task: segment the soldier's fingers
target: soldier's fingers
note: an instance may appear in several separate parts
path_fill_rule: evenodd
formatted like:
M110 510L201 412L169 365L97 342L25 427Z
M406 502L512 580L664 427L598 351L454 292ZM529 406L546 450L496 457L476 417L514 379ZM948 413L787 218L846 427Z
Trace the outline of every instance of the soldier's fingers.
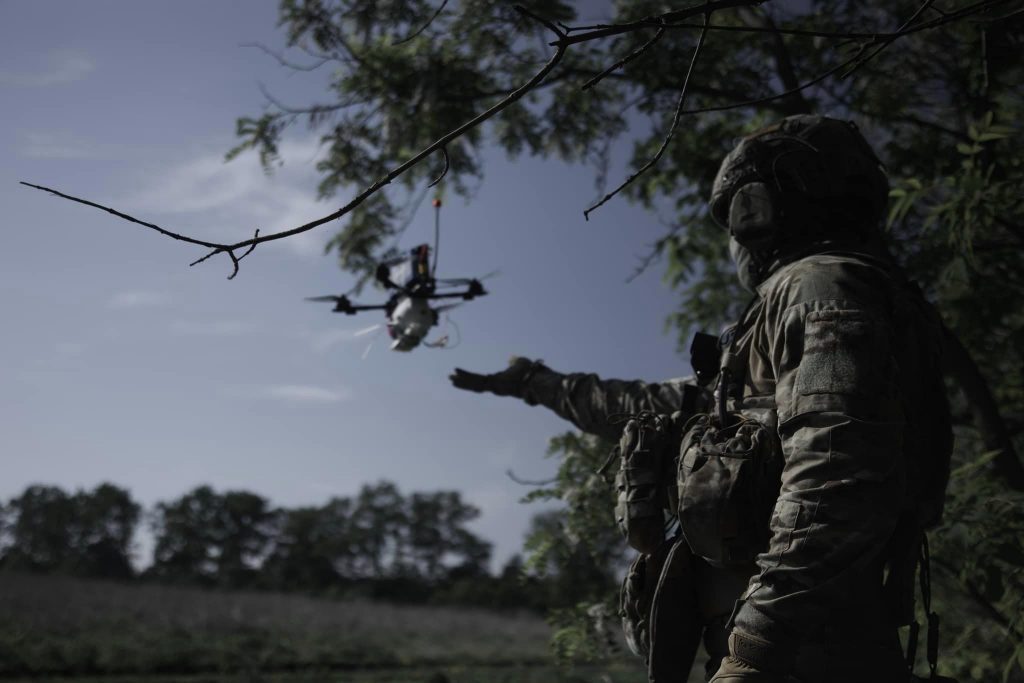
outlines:
M460 368L456 368L453 373L449 375L449 379L456 388L472 391L480 392L485 390L485 380L483 376L478 374L466 371Z

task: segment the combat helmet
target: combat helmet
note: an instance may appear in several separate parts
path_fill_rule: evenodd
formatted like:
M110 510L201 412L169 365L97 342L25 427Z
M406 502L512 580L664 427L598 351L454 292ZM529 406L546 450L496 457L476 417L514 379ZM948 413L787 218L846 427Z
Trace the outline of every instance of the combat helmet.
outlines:
M763 255L797 242L816 242L843 234L868 233L876 230L884 213L889 186L883 166L853 122L815 115L795 115L748 135L725 157L715 179L710 200L710 215L744 248Z

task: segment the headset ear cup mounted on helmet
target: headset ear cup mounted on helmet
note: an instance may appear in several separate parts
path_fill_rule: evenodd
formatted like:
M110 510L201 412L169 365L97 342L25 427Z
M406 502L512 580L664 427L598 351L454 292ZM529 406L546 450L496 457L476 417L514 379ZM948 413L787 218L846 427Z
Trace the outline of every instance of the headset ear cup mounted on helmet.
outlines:
M763 182L752 182L738 188L734 194L729 206L728 227L730 234L743 246L754 249L769 245L777 233L777 201L773 189Z

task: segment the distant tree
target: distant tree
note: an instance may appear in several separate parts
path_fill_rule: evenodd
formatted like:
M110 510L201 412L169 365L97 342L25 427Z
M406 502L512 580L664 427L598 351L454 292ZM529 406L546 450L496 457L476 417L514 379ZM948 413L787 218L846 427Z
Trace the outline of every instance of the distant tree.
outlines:
M25 489L22 494L10 500L7 505L9 544L0 558L0 564L6 569L39 572L53 572L66 569L73 554L71 529L75 519L75 504L73 498L60 488L53 486L33 485Z
M413 493L408 500L408 523L407 542L412 562L419 576L428 581L438 581L455 573L464 576L486 573L486 566L490 556L490 544L482 541L464 526L480 516L479 509L463 501L460 493L453 491L441 491L432 493Z
M405 532L409 522L406 511L404 498L393 482L381 481L363 486L353 501L348 527L348 534L352 544L353 552L349 559L355 577L382 578L388 575L400 575L407 572Z
M260 564L266 555L275 532L276 513L271 508L266 498L253 493L242 491L228 491L220 496L220 513L216 530L216 571L217 582L226 586L243 586L251 584L257 577Z
M151 519L155 542L153 562L147 574L164 580L205 583L226 586L244 586L255 580L257 567L268 551L274 528L274 514L265 498L249 492L234 491L218 494L208 486L200 486L171 503L158 503Z
M321 591L337 584L342 577L336 567L336 556L345 554L345 529L338 522L336 499L323 507L303 507L278 511L279 529L273 540L273 548L262 565L260 579L263 584L277 589ZM342 516L342 523L347 520Z
M82 576L113 578L130 578L133 574L131 559L131 542L139 518L140 508L127 491L111 484L103 483L91 491L80 490L71 495L56 486L30 486L6 505L6 546L0 555L0 565L8 569L39 572L58 572Z
M73 553L69 570L76 575L126 579L134 575L131 559L133 537L140 517L141 507L132 498L128 490L105 482L89 492L79 490L74 497L75 518L70 526L70 543Z
M151 514L151 528L155 538L152 563L147 571L147 575L167 581L214 583L216 575L216 530L219 523L220 507L219 497L210 486L199 486L175 501L158 503Z

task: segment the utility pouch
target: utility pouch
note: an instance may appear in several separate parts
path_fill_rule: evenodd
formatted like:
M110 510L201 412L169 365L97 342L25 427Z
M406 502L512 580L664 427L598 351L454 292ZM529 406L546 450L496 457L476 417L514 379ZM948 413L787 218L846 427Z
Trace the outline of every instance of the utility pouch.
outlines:
M671 546L666 542L653 554L640 553L632 562L623 580L620 591L620 615L627 645L634 654L647 660L650 652L650 615L658 580Z
M648 666L649 680L653 683L678 683L685 680L695 658L703 628L697 603L693 566L693 557L682 536L666 541L654 554L641 554L633 561L623 582L620 594L620 614L627 643L631 651L644 659Z
M619 446L620 462L615 478L617 497L615 516L620 531L629 545L642 553L653 554L662 546L665 534L665 509L675 509L668 489L675 489L671 478L674 417L646 412L641 412L630 419L625 425Z
M691 418L681 444L677 470L678 514L682 532L693 553L719 568L751 562L767 545L771 509L777 495L781 468L778 441L773 432L757 421L732 414L730 426L720 427L710 415L702 414Z

